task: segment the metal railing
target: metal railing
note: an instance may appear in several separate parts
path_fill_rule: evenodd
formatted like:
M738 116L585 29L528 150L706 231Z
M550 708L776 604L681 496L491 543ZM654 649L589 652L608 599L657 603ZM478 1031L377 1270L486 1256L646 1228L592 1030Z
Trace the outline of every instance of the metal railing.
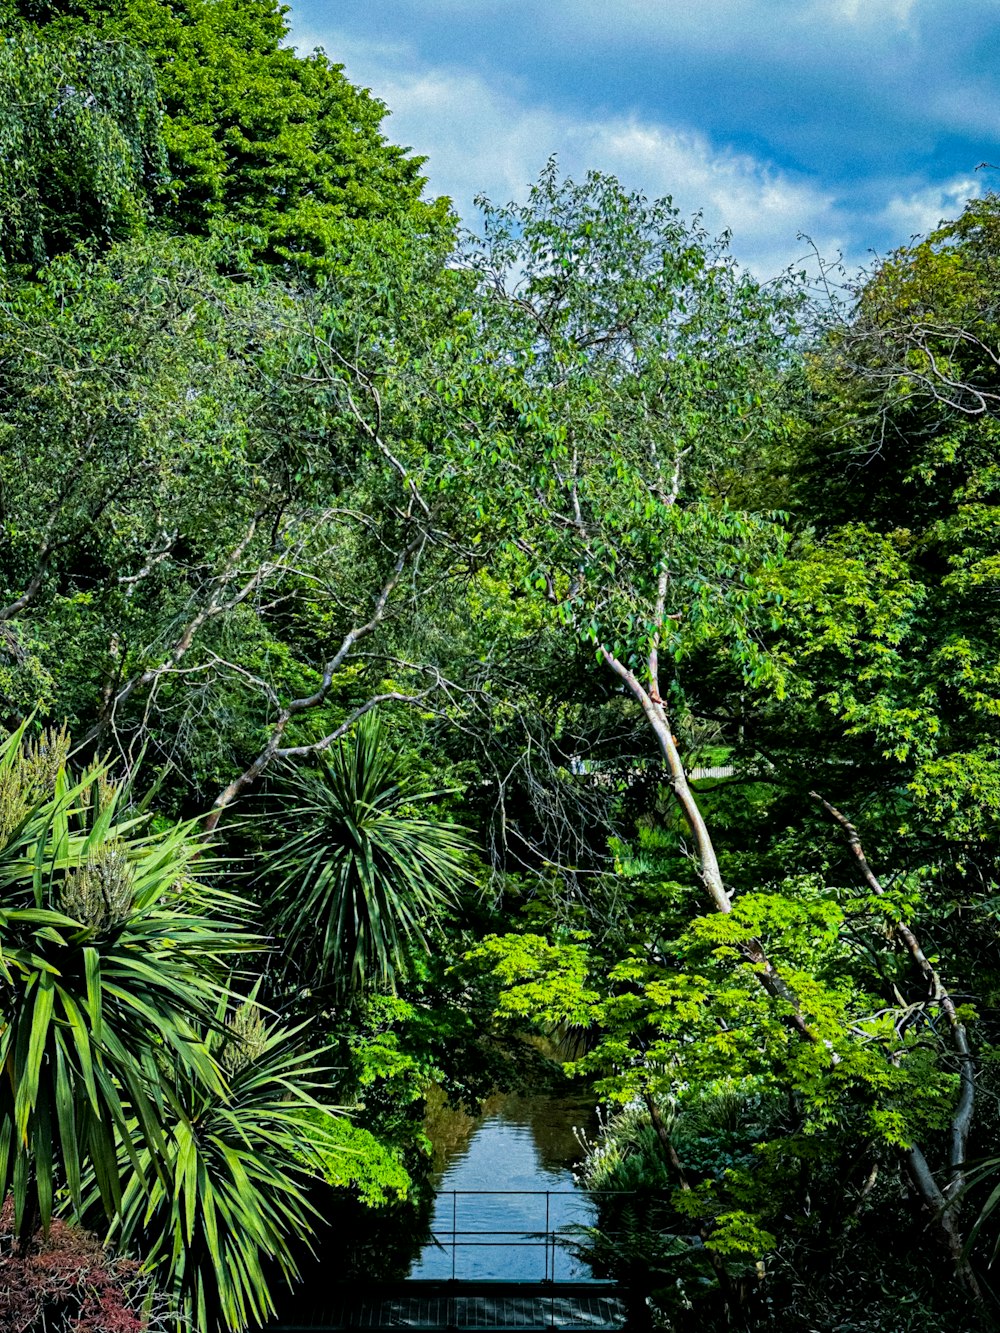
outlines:
M553 1225L552 1198L571 1197L584 1202L590 1194L571 1189L542 1191L538 1190L469 1190L438 1190L437 1201L451 1199L451 1229L432 1224L431 1239L442 1250L450 1250L452 1282L458 1280L458 1251L464 1249L537 1249L543 1252L543 1282L556 1283L556 1261L561 1247L565 1247L572 1229L578 1229L582 1223L579 1219ZM534 1197L544 1200L544 1225L539 1229L499 1229L486 1226L468 1230L459 1228L458 1200L465 1197L477 1198ZM579 1277L567 1276L564 1281L579 1281Z

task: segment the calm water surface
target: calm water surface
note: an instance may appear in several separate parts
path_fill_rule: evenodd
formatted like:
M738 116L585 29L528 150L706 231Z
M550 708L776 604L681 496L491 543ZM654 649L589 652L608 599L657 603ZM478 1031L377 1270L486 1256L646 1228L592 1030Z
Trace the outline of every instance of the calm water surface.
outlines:
M575 1188L572 1169L582 1155L573 1127L592 1128L593 1102L582 1098L512 1096L494 1100L485 1116L445 1154L435 1178L436 1189L446 1192L436 1200L431 1229L433 1236L411 1268L410 1277L424 1280L438 1278L516 1280L588 1280L590 1272L563 1243L554 1249L544 1244L543 1233L573 1225L589 1225L595 1213L586 1196ZM460 1233L453 1258L451 1231ZM510 1191L503 1194L480 1194L476 1191Z

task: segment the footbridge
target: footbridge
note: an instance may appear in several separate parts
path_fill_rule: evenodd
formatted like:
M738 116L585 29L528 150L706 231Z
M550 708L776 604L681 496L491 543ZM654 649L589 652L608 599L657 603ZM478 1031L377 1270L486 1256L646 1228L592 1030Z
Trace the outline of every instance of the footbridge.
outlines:
M626 1302L615 1284L589 1278L573 1257L574 1243L579 1241L580 1220L567 1220L559 1200L583 1197L578 1190L514 1191L455 1190L439 1192L431 1236L434 1265L420 1264L418 1272L432 1268L435 1274L394 1283L332 1283L324 1294L270 1326L269 1333L341 1333L348 1330L368 1330L375 1333L412 1329L430 1333L540 1333L544 1330L560 1330L564 1333L608 1333L626 1327ZM503 1203L517 1195L519 1205L529 1199L537 1216L538 1229L520 1230L468 1224L469 1205L475 1201L477 1214L503 1215ZM513 1280L504 1276L508 1271L523 1275ZM485 1271L499 1276L481 1277Z

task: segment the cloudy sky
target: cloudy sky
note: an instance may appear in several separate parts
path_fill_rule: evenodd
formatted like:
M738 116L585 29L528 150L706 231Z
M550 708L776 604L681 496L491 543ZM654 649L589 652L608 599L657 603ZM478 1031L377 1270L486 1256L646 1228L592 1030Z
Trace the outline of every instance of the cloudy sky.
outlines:
M955 215L969 196L1000 185L1000 171L975 169L984 160L1000 164L1000 0L291 0L292 39L301 50L319 46L390 107L387 136L428 156L429 192L449 194L468 221L475 217L471 199L481 190L498 202L521 196L552 152L571 176L596 166L649 195L671 194L684 213L702 212L710 230L732 229L734 253L766 277L805 253L797 234L807 233L826 256L840 250L853 265Z

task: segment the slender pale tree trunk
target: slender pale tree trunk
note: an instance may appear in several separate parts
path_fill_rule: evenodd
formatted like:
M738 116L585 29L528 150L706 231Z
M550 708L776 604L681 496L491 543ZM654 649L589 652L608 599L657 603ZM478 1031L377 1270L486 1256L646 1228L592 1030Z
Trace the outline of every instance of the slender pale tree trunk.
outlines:
M905 921L895 922L894 932L906 948L927 988L929 1001L938 1005L946 1017L960 1078L959 1093L949 1127L949 1181L942 1190L918 1145L912 1144L904 1156L908 1173L922 1199L938 1220L953 1258L957 1274L965 1287L981 1302L982 1295L968 1260L958 1222L964 1188L967 1145L975 1108L975 1064L965 1027L948 992L924 951L914 931ZM884 898L884 889L866 857L857 829L843 813L814 790L810 794L841 829L864 881L874 894Z
M692 831L700 876L714 908L719 912L728 913L732 911L731 896L724 884L712 838L689 783L659 689L657 648L655 640L649 661L650 689L646 689L635 674L604 645L600 650L603 660L625 684L641 706L658 743L675 797ZM815 1041L815 1036L802 1013L798 998L768 957L761 941L749 937L741 946L745 959L754 969L762 986L768 994L787 1003L790 1007L789 1022L806 1040Z

